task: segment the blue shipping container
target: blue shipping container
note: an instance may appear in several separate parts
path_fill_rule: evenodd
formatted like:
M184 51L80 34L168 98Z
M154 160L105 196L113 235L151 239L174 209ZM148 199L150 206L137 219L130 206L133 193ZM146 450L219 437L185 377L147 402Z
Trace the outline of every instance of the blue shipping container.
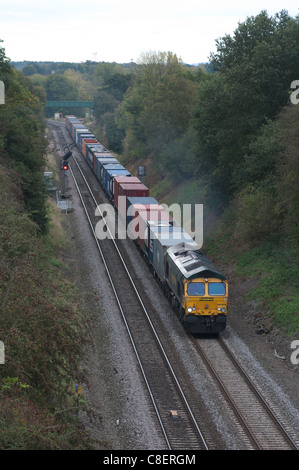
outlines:
M111 170L107 170L106 175L105 188L109 196L112 198L114 194L114 177L117 176L129 176L131 175L129 171L125 169L113 169Z
M104 157L100 156L102 157L96 157L96 175L101 183L103 179L103 174L104 166L110 164L117 164L119 163L116 158L112 156L112 157L106 156L108 157Z

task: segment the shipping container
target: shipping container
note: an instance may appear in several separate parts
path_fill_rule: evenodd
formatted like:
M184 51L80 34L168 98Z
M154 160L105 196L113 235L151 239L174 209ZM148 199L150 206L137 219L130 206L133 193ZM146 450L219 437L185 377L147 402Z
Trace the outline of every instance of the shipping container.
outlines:
M86 158L86 144L91 143L98 143L98 140L95 138L83 138L82 141L82 149L81 151L84 157ZM93 162L92 163L89 159L88 162L89 163L91 164L91 167Z
M114 184L114 178L117 176L129 176L130 174L128 170L124 169L111 169L106 171L105 176L105 189L107 193L111 199L113 198Z
M84 127L80 121L76 120L77 121L71 121L70 124L70 132L73 139L74 137L74 129L78 127L82 128Z
M66 116L65 119L66 123L66 127L69 133L71 134L71 132L72 128L71 127L72 123L76 123L81 124L77 117L73 116Z
M109 179L108 172L110 170L126 170L125 167L118 162L114 162L116 163L109 163L107 164L103 163L102 168L102 183L104 188L106 189L107 185L107 180Z
M86 129L85 126L80 123L80 124L77 123L72 125L72 137L75 142L76 142L76 133L77 131Z
M126 222L126 227L131 220L132 220L133 212L133 207L130 206L137 204L141 204L145 206L151 204L151 205L158 204L159 204L157 200L155 198L151 197L125 197L123 196L118 198L118 210L120 213L122 217Z
M96 172L96 160L97 156L105 156L114 158L112 154L108 152L102 144L92 143L87 143L85 146L86 151L86 155L85 156L87 161L89 161L92 167L94 172Z
M88 143L86 146L86 158L89 158L88 154L90 153L95 154L96 152L104 154L109 153L110 155L110 152L100 143Z
M121 183L119 184L118 191L118 198L119 196L132 197L149 197L149 190L145 185L140 182L139 184Z
M198 249L198 246L189 234L181 227L170 226L153 226L149 228L148 234L148 238L145 242L145 252L151 265L152 265L160 280L163 282L165 281L165 253L168 248L184 242L192 249Z
M149 227L154 226L165 226L174 225L175 223L171 216L165 211L162 205L151 205L141 206L138 204L131 206L132 218L128 226L128 230L132 235L142 252L145 252L145 240L148 239L148 235Z
M81 134L85 134L85 135L89 134L89 130L83 126L82 128L76 128L75 132L75 136L74 140L77 146L79 145L79 137Z
M93 170L96 175L96 161L98 157L103 157L115 158L111 153L102 146L103 147L103 151L101 151L101 143L98 147L98 145L93 146L95 147L89 147L93 144L89 144L86 146L87 152L87 158L89 158L91 157L88 157L88 153L90 153L92 154L93 164Z
M106 155L108 156L96 156L96 175L99 181L102 183L103 177L103 170L104 165L111 164L117 164L119 163L117 159L115 157Z
M92 133L88 132L80 134L79 133L78 139L78 143L77 145L81 152L82 153L83 138L84 139L90 138L94 139L96 138Z

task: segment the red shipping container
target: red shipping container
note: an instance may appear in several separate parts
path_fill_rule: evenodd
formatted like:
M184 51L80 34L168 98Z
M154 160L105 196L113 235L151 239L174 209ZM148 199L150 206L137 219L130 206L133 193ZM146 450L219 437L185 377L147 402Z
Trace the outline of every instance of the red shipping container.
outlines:
M99 143L97 139L83 139L82 142L82 152L85 158L86 158L86 144L89 143Z
M141 183L137 184L133 184L123 183L119 185L119 191L118 195L120 196L133 197L148 197L149 195L149 190L145 185Z
M148 197L149 195L149 190L145 185L140 182L141 183L131 184L119 184L118 189L117 207L124 217L126 220L127 204L127 198L132 197ZM121 203L120 201L121 197L125 202ZM119 206L123 205L123 207L122 208Z
M141 184L141 182L138 177L122 176L115 176L114 179L114 192L113 196L116 207L118 207L118 203L119 185L122 184Z

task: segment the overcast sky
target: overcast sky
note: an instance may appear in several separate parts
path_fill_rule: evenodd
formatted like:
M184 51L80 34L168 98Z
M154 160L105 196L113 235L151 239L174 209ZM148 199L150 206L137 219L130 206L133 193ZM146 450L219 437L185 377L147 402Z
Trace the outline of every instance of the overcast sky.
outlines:
M0 0L0 39L8 57L12 60L83 62L87 60L105 61L123 63L137 60L144 51L170 51L177 54L186 63L207 62L211 52L215 51L215 40L227 34L233 34L239 23L245 21L248 16L255 16L265 8L270 16L285 8L293 18L299 13L297 0L252 0L248 3L239 0L82 0Z

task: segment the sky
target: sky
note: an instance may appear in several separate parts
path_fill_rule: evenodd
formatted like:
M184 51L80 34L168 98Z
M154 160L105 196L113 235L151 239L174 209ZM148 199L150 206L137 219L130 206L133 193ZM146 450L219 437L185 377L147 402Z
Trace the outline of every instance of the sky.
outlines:
M216 51L216 39L227 34L232 35L240 22L244 22L249 16L255 16L265 9L271 16L285 8L293 18L299 14L299 6L297 0L251 0L247 2L239 0L80 0L0 0L0 37L7 56L13 61L44 61L83 62L89 60L123 63L139 60L142 53L149 51L169 51L175 53L187 64L208 62L210 54Z

